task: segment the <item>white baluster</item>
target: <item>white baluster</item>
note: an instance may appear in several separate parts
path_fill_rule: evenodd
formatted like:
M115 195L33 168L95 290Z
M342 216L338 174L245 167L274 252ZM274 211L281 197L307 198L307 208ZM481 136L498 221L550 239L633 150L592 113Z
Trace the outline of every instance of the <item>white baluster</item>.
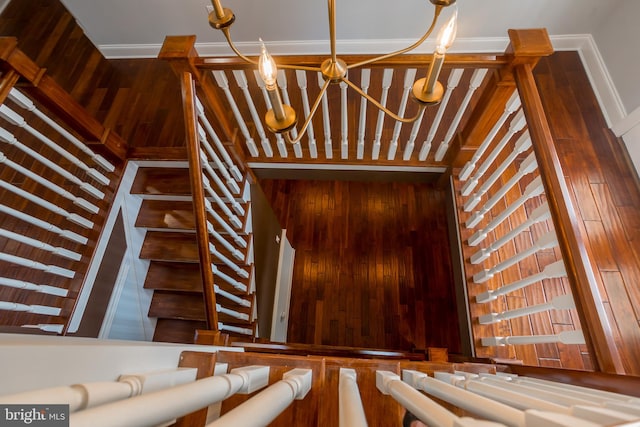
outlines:
M64 137L75 146L88 156L106 171L111 172L115 171L115 166L113 165L101 155L95 153L81 141L36 107L34 103L26 96L14 87L10 91L9 98L22 108L33 113Z
M285 373L282 380L270 386L256 395L225 414L217 420L207 425L207 427L239 426L248 427L258 427L268 425L295 400L303 400L311 389L313 376L311 369L294 369Z
M488 212L497 203L502 199L505 195L521 178L537 169L537 162L535 158L535 153L532 152L520 165L518 171L491 197L479 211L475 212L473 216L467 220L465 224L467 228L473 228L484 218L484 214Z
M249 278L249 273L237 265L231 260L223 254L218 251L211 242L209 245L212 255L214 255L228 267L232 269L238 275L243 278Z
M222 331L226 331L245 335L249 335L251 336L253 335L253 331L252 329L229 325L218 322L218 329Z
M284 70L278 70L277 76L277 80L279 88L280 88L284 104L291 105L291 103L288 92L288 84L285 72ZM296 142L298 143L293 144L294 153L296 158L302 158L302 151L300 142ZM294 126L290 132L292 138L295 139L298 135L297 130Z
M593 422L570 415L561 414L557 414L553 412L549 412L534 410L528 410L526 413L526 421L528 426L560 427L599 427L605 425L614 425L611 423L603 423Z
M217 312L222 313L240 320L243 320L248 321L249 319L249 315L245 313L238 312L221 306L220 304L216 304L216 308Z
M301 97L303 108L304 117L308 117L310 114L310 107L308 94L307 89L307 85L306 70L296 70L296 77L298 85L300 89ZM310 157L314 159L318 157L317 150L317 145L315 139L314 132L312 123L307 129L306 137L308 138L309 146Z
M239 297L222 289L217 285L214 285L214 291L215 293L224 297L236 303L245 307L250 307L251 305L250 301L247 300Z
M575 330L573 331L563 331L555 335L544 335L522 336L494 337L485 337L481 339L483 346L492 346L515 345L534 344L557 343L568 344L586 344L581 330Z
M39 314L53 316L59 316L61 312L61 308L48 306L38 305L29 305L5 301L0 301L0 310L12 311L19 312L25 312L35 314Z
M75 427L110 427L114 426L125 427L137 427L143 425L159 425L221 401L238 392L250 393L265 386L268 381L269 368L260 366L251 366L243 368L235 369L228 374L204 378L193 382L111 403L71 414L69 423Z
M356 371L353 369L340 368L339 375L339 427L367 427L367 423L362 402L358 388Z
M68 290L66 289L56 287L47 285L40 285L25 281L10 278L0 277L0 286L5 286L28 291L32 291L40 293L64 297L68 296Z
M241 292L246 292L248 287L220 270L215 264L211 264L212 271L214 275L222 279L232 286L237 290ZM212 252L214 256L218 254ZM226 262L225 265L230 266ZM210 245L210 249L211 247L213 245Z
M406 161L410 160L414 150L415 146L415 140L417 137L426 109L422 109L416 121L413 123L411 132L403 153L403 160Z
M49 332L53 333L62 334L62 333L64 329L64 325L60 324L29 324L25 325L21 325L21 327L31 329L37 329L41 330L45 332Z
M471 159L467 162L461 171L459 177L460 181L466 181L476 167L476 163L480 160L485 151L489 148L493 140L504 124L513 113L520 108L521 102L518 92L516 90L507 102L503 113L489 133L475 152Z
M435 158L436 161L442 161L449 147L451 141L463 116L466 111L475 91L479 88L487 72L487 69L476 69L472 75L467 92L457 111L443 140L436 151Z
M477 191L468 199L464 205L464 210L467 212L471 211L480 201L482 197L491 187L504 173L509 166L514 162L519 155L527 150L531 147L531 140L528 131L525 131L518 139L515 144L514 149L503 161L489 177L483 183Z
M84 191L90 194L97 199L104 199L105 194L90 184L82 181L77 177L55 163L23 144L15 138L15 136L3 128L0 128L0 140L16 147L36 160L79 187ZM0 106L1 109L4 106Z
M239 215L244 216L245 211L241 204L237 201L231 192L211 167L207 161L206 152L205 154L201 149L200 154L204 171L208 172L208 176L212 178L216 185L220 190L232 206L235 212ZM205 175L203 171L203 176Z
M490 313L479 317L479 324L491 324L506 320L525 316L550 310L573 309L575 308L575 304L571 295L563 295L553 298L550 302L534 305L512 310L506 311L499 313Z
M410 68L405 71L405 75L403 88L403 92L398 112L399 117L404 117L407 103L415 79L416 69L414 68ZM402 122L397 121L395 124L393 133L389 147L387 158L389 160L395 159L398 146L398 141L402 127Z
M253 157L257 157L259 155L257 147L249 131L230 90L228 81L224 71L216 70L218 71L212 71L214 77L218 85L223 91L231 108L239 128L246 142L249 152Z
M478 395L450 384L445 380L432 378L421 372L409 370L403 370L403 381L415 388L424 391L433 396L487 419L496 421L513 426L524 427L525 423L525 419L524 412L488 398Z
M547 265L541 272L531 275L511 284L503 286L495 290L489 290L476 296L476 303L483 303L495 300L500 296L510 293L545 279L565 277L567 274L564 262L561 260Z
M468 239L468 244L471 246L476 246L485 239L488 233L492 231L508 217L528 200L534 197L541 195L544 191L544 187L541 178L538 176L529 183L520 197L514 202L502 211L489 222L486 227L478 231ZM540 221L536 221L531 223L532 224ZM534 215L532 214L528 220Z
M325 155L326 159L331 159L333 156L332 148L331 129L329 110L327 94L326 91L323 95L321 102L322 103L323 121L324 136L325 146ZM322 74L317 72L317 82L319 87L322 88L325 82Z
M446 90L440 103L438 110L429 130L427 137L422 145L418 156L420 161L425 161L431 149L432 142L439 127L450 98L453 92L457 87L461 78L463 71L462 69L454 69L450 75Z
M6 105L0 105L0 116L14 125L24 129L33 136L42 142L61 156L82 170L94 179L103 185L108 185L110 181L107 177L95 169L88 166L82 161L73 155L27 123L25 119Z
M210 158L215 164L217 169L222 175L228 188L235 194L240 194L240 188L237 181L231 176L215 151L208 141L205 129L199 124L197 127L200 144L206 154L205 159L206 163L210 163Z
M385 114L382 110L379 110L377 118L377 122L372 149L372 160L378 160L381 146L381 139L384 126ZM382 81L382 89L380 101L379 101L381 105L386 107L387 99L393 76L393 69L384 69Z
M220 197L213 189L206 175L203 174L203 187L205 191L209 196L213 198L217 205L229 219L229 220L236 228L240 228L242 226L242 222L228 207Z
M248 88L248 82L245 74L243 70L233 70L233 74L238 86L242 91L246 101L253 121L261 141L261 145L266 156L269 157L273 157L273 152L268 138L262 125L262 121L258 114L250 92Z
M362 160L364 157L364 149L367 124L367 101L365 97L361 97L359 121L358 133L357 152L357 159ZM370 69L361 69L361 88L365 94L368 92L370 81Z
M225 247L233 256L239 260L244 260L244 254L237 249L216 231L211 223L207 220L207 229L210 235L212 235L214 239Z
M7 214L33 225L42 229L56 234L61 237L68 239L86 246L88 240L87 238L71 231L62 229L52 224L35 217L29 215L17 210L4 205L0 204L0 212Z
M473 277L474 283L482 283L492 278L496 274L515 264L541 250L553 248L558 245L558 240L554 231L550 231L543 235L528 248L497 264L491 268L475 274Z
M82 255L78 253L71 251L61 247L55 247L47 243L1 228L0 229L0 236L9 239L20 242L29 246L49 252L53 254L77 261L81 259Z
M0 252L0 260L3 261L42 271L56 275L69 278L73 278L75 275L74 271L57 266L53 265L49 265L28 259Z
M236 233L236 232L213 208L209 200L205 199L205 208L207 212L215 219L217 223L221 225L224 229L233 239L236 244L242 248L246 248L247 244L246 240ZM238 227L242 226L240 224Z
M73 214L64 209L45 200L4 181L0 180L0 188L2 188L28 200L48 210L66 218L66 219L83 227L89 229L93 228L93 223L77 214Z
M462 196L468 196L473 190L479 182L480 179L485 173L503 150L514 135L523 129L526 124L526 118L522 109L520 110L513 119L510 124L508 130L501 140L497 143L491 152L480 166L472 178L463 185L461 192Z
M342 81L339 85L340 89L341 97L341 156L343 160L348 158L348 103L347 93L348 85Z
M212 139L229 170L237 182L242 182L243 178L242 174L232 160L217 134L211 125L205 114L204 107L200 101L196 96L195 100L197 113L201 123L203 124L209 135Z

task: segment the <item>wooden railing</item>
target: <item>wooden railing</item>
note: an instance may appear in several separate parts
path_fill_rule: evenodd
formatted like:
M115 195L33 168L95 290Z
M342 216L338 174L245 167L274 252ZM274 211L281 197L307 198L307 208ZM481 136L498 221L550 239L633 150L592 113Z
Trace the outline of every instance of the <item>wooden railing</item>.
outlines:
M247 190L244 178L224 147L206 115L204 106L196 95L194 82L189 72L183 72L181 82L183 99L187 147L200 267L204 295L207 326L212 331L220 330L250 336L254 336L254 303L252 284L251 237L243 234L248 216Z
M46 332L63 333L73 310L103 221L109 206L110 196L117 185L120 161L126 157L126 146L120 138L97 122L68 94L39 67L19 50L15 38L0 38L0 60L3 64L0 85L0 206L0 241L3 245L0 249L0 310L17 312L6 325L36 328Z

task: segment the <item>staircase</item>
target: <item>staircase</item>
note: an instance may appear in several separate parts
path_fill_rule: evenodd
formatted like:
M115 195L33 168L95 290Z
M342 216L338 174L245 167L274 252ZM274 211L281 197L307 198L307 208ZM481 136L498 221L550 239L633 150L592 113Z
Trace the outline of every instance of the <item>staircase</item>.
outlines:
M205 309L196 238L188 168L184 167L140 167L132 186L131 193L143 199L135 225L146 230L145 237L139 257L149 261L149 267L143 288L154 291L148 315L157 319L154 341L181 343L193 343L196 331L206 329ZM223 330L232 336L248 340L256 336L256 318L255 293L249 183L245 180L242 187L241 197L237 199L242 205L246 213L237 232L248 243L241 253L242 260L220 245L215 246L224 256L235 261L237 266L248 273L248 278L243 277L218 258L213 257L215 268L220 272L216 277L216 299L218 306L219 323L224 325ZM235 287L230 284L231 279L237 283ZM218 279L224 275L229 279ZM242 286L246 291L238 290Z

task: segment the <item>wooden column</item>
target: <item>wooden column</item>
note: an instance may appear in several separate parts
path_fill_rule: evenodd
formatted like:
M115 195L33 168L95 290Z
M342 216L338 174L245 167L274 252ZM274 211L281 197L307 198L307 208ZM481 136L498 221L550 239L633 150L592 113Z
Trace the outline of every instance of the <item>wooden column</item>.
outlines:
M606 313L598 287L576 220L576 215L557 154L552 136L535 82L532 69L537 61L536 55L528 59L518 54L518 50L535 51L541 53L553 51L546 30L509 30L516 57L513 65L514 75L528 124L529 131L536 156L540 175L542 179L568 277L587 344L596 364L596 369L609 373L624 373L623 365L614 340L612 328Z

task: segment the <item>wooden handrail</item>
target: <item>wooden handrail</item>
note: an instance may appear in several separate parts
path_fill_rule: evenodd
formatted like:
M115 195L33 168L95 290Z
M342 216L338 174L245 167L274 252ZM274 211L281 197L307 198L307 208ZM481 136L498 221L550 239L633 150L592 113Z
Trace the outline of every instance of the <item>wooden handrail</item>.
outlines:
M218 319L216 307L216 298L214 290L214 279L211 267L212 263L211 254L209 248L209 236L207 225L204 190L201 170L200 151L197 133L197 117L195 111L195 91L193 79L190 73L184 71L181 77L181 87L185 125L186 142L190 173L190 177L194 214L197 241L200 263L200 272L202 280L205 309L206 322L209 330L218 330Z
M87 145L91 149L112 159L121 161L127 158L127 144L120 136L106 128L96 119L88 113L80 104L46 73L46 69L40 67L18 48L16 37L0 37L0 61L5 69L9 70L8 75L16 74L20 79L28 84L21 88L44 105L82 136L88 140ZM3 82L0 92L0 101L3 101L10 88ZM14 84L18 80L13 76Z

